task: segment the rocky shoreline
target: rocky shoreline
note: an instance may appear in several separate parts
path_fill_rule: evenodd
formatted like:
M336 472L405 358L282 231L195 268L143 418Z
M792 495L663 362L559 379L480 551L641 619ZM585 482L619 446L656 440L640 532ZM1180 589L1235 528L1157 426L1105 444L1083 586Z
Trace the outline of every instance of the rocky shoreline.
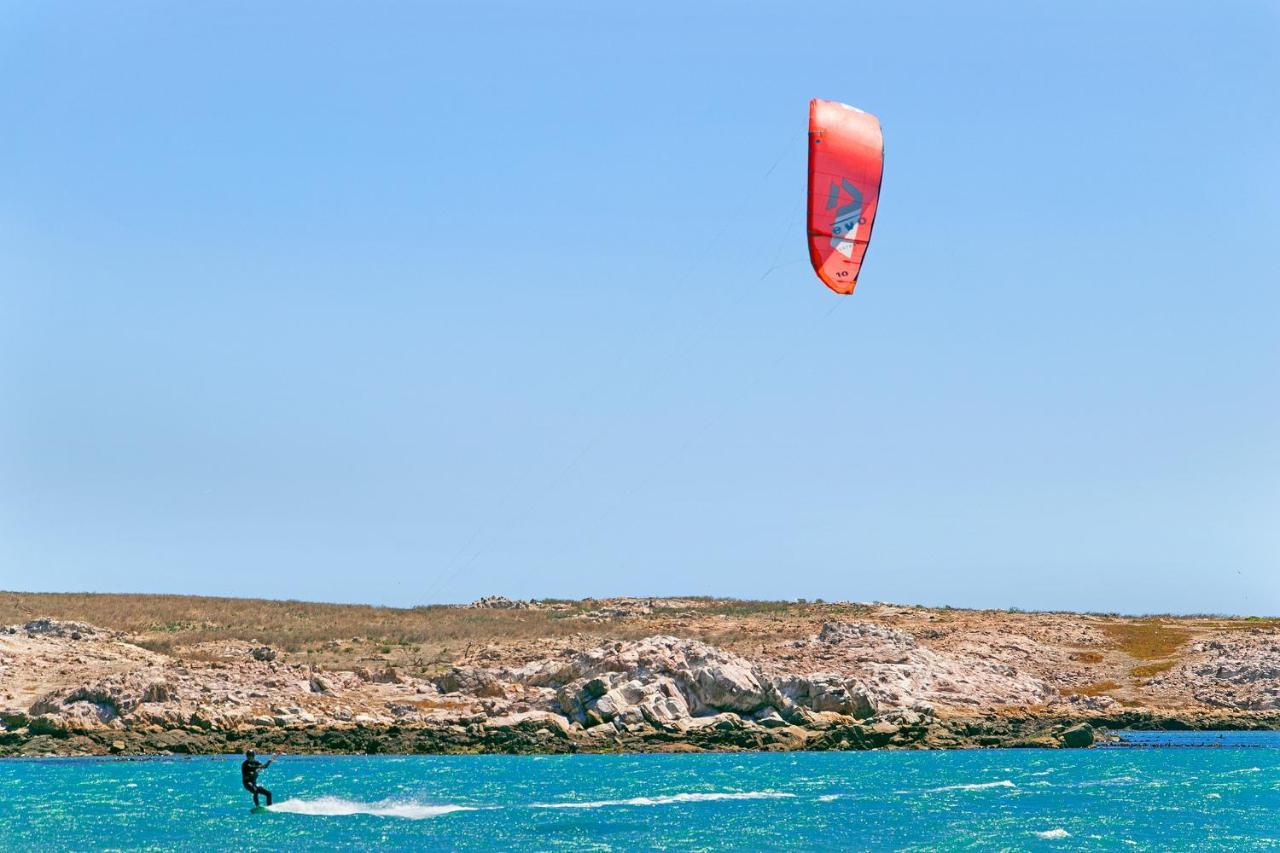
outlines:
M181 727L114 731L71 730L48 732L41 729L0 731L0 757L208 755L237 753L252 747L261 753L316 754L555 754L768 751L852 751L876 749L1085 748L1116 739L1116 731L1213 731L1280 730L1280 717L1264 715L1164 716L1134 713L1102 718L980 717L923 720L918 723L895 722L892 718L832 722L820 728L790 727L771 729L728 721L682 733L657 730L586 737L534 716L523 720L444 725L324 727L227 731L208 731Z
M43 617L0 628L0 756L206 754L237 752L247 747L292 753L560 753L1087 747L1109 739L1116 730L1280 729L1280 650L1272 628L1198 633L1178 626L1177 655L1155 665L1121 661L1151 698L1141 705L1117 682L1097 679L1122 654L1106 644L1110 623L1059 614L996 621L993 616L884 609L850 620L800 623L789 637L737 646L756 649L750 657L698 639L662 633L630 639L549 638L517 646L496 643L466 652L432 672L408 673L393 666L323 667L251 642L228 642L175 654L151 650L135 635L82 622ZM647 612L622 614L622 619L653 620L654 605Z

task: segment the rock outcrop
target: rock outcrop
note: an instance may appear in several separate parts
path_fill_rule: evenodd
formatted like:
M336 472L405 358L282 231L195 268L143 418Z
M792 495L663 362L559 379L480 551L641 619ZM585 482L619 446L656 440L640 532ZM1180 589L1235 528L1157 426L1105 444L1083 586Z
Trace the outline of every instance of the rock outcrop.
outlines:
M1193 644L1186 659L1151 680L1152 686L1182 693L1188 692L1198 701L1206 705L1237 710L1280 711L1280 641L1274 633L1260 631L1220 637Z
M621 726L687 727L693 719L727 712L748 717L788 719L799 708L865 717L874 712L874 702L865 687L855 679L827 673L770 677L756 664L702 642L667 636L657 636L586 650L567 660L549 660L494 674L497 679L555 691L555 706L571 719L587 727L616 721Z
M1003 705L1026 705L1046 702L1058 694L1048 683L969 645L941 651L920 644L912 634L894 627L872 623L825 623L817 637L796 643L797 648L818 658L826 665L860 680L879 706L929 708L937 705L985 707Z
M0 754L127 754L137 752L225 752L249 745L298 752L558 752L619 750L952 748L966 746L1087 747L1111 728L1280 727L1280 638L1274 630L1211 629L1158 665L1107 649L1096 617L1018 617L1019 631L1003 630L990 619L883 606L874 619L813 620L783 636L772 621L754 635L718 616L698 617L699 600L661 603L629 598L620 604L631 633L638 619L675 627L700 618L701 637L727 638L725 646L666 631L623 641L574 633L555 639L470 645L431 665L369 645L344 667L320 667L320 659L262 646L257 640L202 641L188 660L146 649L131 636L77 621L38 619L0 628ZM1166 702L1162 710L1134 706L1134 683ZM584 607L565 605L556 618L585 624ZM1125 687L1099 676L1102 671L1134 674ZM347 651L345 640L324 646L325 655Z
M497 595L492 596L485 596L467 605L469 608L492 609L529 609L534 606L532 602L529 602L511 599L505 596Z
M21 632L31 636L41 636L64 637L75 640L98 636L102 633L97 627L80 622L43 618L30 621L21 626L10 626L6 631L11 634Z

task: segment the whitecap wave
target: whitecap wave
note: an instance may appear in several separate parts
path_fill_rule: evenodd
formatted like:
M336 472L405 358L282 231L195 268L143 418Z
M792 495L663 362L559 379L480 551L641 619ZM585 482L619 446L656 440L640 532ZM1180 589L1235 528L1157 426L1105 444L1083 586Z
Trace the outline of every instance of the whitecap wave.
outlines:
M1108 778L1092 780L1085 780L1078 783L1076 787L1086 788L1090 787L1120 785L1124 785L1137 783L1139 780L1133 776L1124 775Z
M651 797L638 797L627 799L583 802L537 803L531 805L535 808L580 808L584 809L617 806L652 806L682 803L724 800L745 800L783 798L791 798L796 795L788 793L768 791L758 792L730 792L688 793Z
M335 797L322 797L313 800L291 799L273 805L268 809L272 812L319 816L335 816L368 815L416 820L435 817L454 812L476 810L472 807L450 804L424 804L411 801L385 801L377 803L369 803L347 800Z
M829 802L837 799L842 795L836 794L828 794L816 797L817 801L822 802Z
M1055 828L1044 831L1038 831L1035 833L1038 838L1049 840L1064 839L1070 837L1070 833L1062 828Z
M1246 774L1260 772L1262 768L1256 767L1250 767L1248 768L1243 768L1229 771L1224 775L1229 775Z
M999 780L990 782L952 785L926 790L925 793L934 793L952 791L973 791L997 788L1008 788L1012 789L1017 787L1011 780Z

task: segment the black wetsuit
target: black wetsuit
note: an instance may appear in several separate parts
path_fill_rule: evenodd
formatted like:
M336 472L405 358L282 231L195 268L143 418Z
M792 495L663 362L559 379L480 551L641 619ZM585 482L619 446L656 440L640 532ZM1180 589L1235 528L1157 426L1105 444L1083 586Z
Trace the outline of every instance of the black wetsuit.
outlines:
M260 762L255 759L247 759L241 763L242 782L243 788L252 793L255 807L259 806L259 795L264 795L268 806L272 805L272 793L267 789L257 784L257 776L259 771L270 765L271 761L264 763Z

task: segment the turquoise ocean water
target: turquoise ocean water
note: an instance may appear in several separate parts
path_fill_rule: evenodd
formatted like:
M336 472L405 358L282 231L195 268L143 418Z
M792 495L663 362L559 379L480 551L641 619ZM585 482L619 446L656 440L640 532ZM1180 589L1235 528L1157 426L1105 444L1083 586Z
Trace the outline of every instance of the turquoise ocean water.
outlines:
M262 775L277 797L271 813L249 815L250 796L239 787L237 756L118 759L0 760L0 849L357 849L654 849L1268 849L1280 847L1280 736L1273 734L1148 735L1138 741L1163 747L1071 751L1001 750L922 752L514 757L502 756L403 756L285 757Z

